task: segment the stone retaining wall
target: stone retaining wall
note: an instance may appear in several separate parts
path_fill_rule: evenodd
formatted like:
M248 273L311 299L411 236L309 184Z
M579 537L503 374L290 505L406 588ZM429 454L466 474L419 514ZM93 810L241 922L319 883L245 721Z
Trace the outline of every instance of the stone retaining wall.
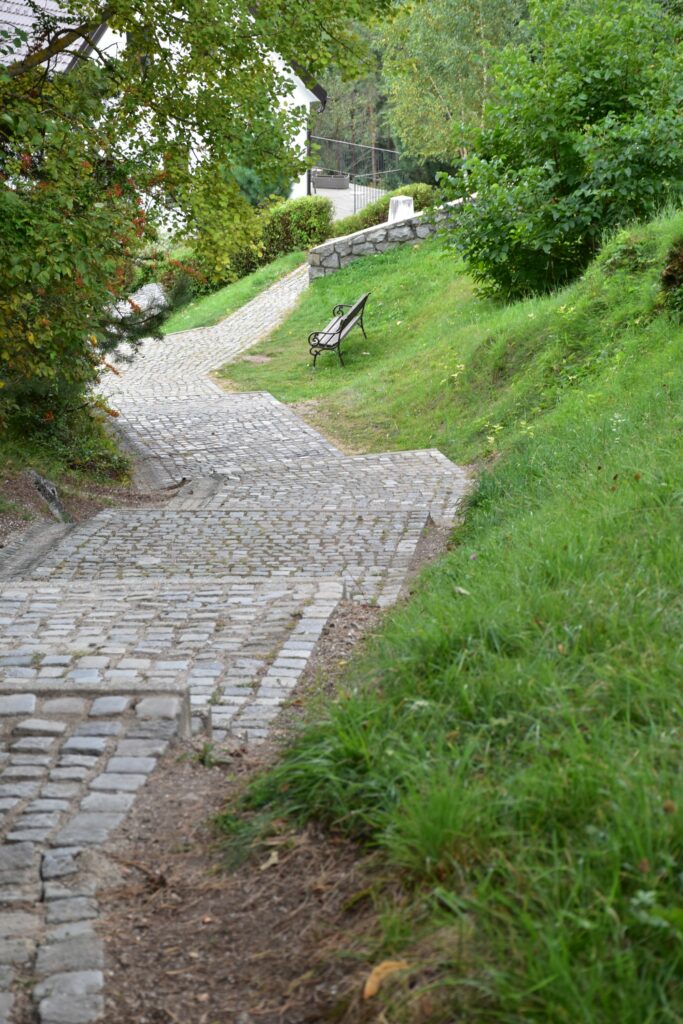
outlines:
M411 242L416 244L435 233L439 225L447 215L446 210L438 210L435 218L433 213L424 211L403 220L392 223L385 223L328 241L312 249L308 254L309 272L310 280L333 273L355 260L366 255L381 253L400 245Z

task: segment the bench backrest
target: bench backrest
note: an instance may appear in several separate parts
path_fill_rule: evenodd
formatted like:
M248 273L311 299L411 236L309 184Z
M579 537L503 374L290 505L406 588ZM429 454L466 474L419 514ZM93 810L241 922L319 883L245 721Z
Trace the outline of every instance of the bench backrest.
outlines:
M352 306L342 317L339 324L339 330L341 334L349 327L361 316L370 293L366 293L358 300Z

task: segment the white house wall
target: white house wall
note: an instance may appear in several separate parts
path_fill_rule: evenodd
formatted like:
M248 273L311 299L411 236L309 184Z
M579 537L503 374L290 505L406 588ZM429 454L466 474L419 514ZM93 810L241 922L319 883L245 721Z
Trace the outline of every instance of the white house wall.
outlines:
M281 99L282 105L289 109L297 107L305 107L309 112L312 105L319 102L316 96L307 88L299 77L290 69L283 66L281 60L277 58L281 71L293 84L293 91ZM306 153L308 146L308 125L304 124L292 139L291 144L293 149ZM308 177L306 171L293 183L289 198L296 198L306 195L308 190Z

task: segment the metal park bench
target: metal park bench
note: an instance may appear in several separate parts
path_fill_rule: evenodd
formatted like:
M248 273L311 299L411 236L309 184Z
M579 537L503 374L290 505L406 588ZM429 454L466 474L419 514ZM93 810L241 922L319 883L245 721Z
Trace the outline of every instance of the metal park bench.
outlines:
M341 343L355 326L359 326L367 340L363 322L364 309L370 293L366 293L353 304L338 304L333 309L333 318L328 324L323 331L312 332L308 340L310 352L313 356L313 366L315 367L318 355L324 351L332 351L336 349L341 366L344 366L341 350Z

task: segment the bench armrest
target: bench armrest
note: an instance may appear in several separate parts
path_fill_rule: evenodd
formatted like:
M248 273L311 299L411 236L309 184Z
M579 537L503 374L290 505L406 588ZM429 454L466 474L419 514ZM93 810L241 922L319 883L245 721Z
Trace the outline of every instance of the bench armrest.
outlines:
M332 312L332 316L340 316L345 309L350 309L355 304L351 303L345 304L341 303L334 306Z
M339 336L340 332L339 330L334 330L332 331L320 331L312 332L309 336L308 341L309 345L316 342L321 339L329 337L334 337Z

